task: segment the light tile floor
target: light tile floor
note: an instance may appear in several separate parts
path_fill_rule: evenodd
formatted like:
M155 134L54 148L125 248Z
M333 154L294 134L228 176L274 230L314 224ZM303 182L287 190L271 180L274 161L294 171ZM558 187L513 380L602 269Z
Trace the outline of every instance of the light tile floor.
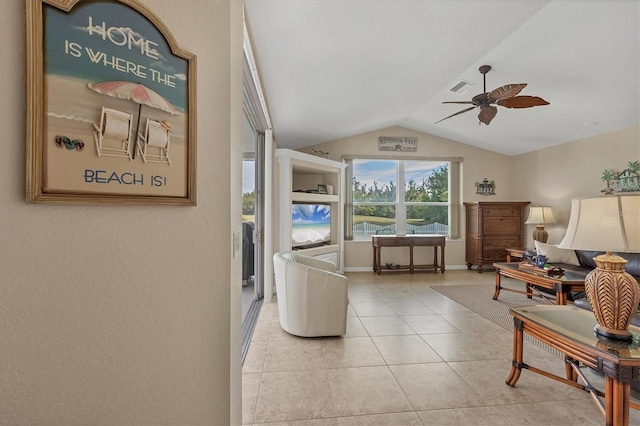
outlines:
M498 326L434 290L433 286L494 282L494 274L490 270L481 275L474 271L453 270L442 274L420 274L389 273L378 276L370 272L349 273L349 303L347 336L331 338L299 338L284 332L279 325L277 303L264 303L243 368L243 424L283 426L376 425L604 425L604 419L587 393L528 371L523 372L515 388L507 386L504 382L510 370L512 347L512 333ZM525 361L564 377L564 366L561 359L525 341ZM631 425L640 425L640 413L631 410Z

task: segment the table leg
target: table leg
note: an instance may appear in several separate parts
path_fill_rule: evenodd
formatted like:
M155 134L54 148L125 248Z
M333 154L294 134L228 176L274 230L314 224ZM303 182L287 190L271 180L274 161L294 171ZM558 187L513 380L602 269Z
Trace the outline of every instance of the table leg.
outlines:
M373 266L373 272L377 272L377 268L376 253L376 246L374 245L372 246L373 252L373 262L372 260Z
M514 318L513 352L511 372L505 382L508 385L514 387L520 376L523 363L522 364L523 356L523 335L522 322Z
M437 246L435 246L433 247L434 251L434 261L433 265L434 267L434 272L437 272L437 270L439 266L438 261L438 257Z
M559 305L566 305L567 303L567 294L563 291L558 292L557 290L556 295L556 304Z
M606 375L605 380L605 408L606 426L629 426L629 411L630 389L630 382L620 382Z
M376 249L376 260L377 274L380 275L381 273L381 246L378 246Z
M412 275L414 273L414 269L413 250L413 245L410 245L409 248L410 253L410 257L409 270Z
M529 283L525 283L526 289L526 296L528 299L532 299L533 293L532 289L532 285Z
M440 263L441 269L441 273L444 273L445 271L445 247L443 244L441 247L440 245L441 255L441 265Z
M572 381L577 382L578 376L577 372L573 368L570 363L574 361L572 357L565 356L565 370L567 379Z
M500 270L496 270L495 287L495 291L493 296L493 300L497 300L500 292L501 286L501 275L499 271Z

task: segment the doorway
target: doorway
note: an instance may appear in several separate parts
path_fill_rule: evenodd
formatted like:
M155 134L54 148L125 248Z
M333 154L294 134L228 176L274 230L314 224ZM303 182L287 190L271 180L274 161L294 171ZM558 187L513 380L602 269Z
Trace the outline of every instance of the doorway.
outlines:
M243 121L243 161L242 184L242 360L245 358L262 303L264 295L264 269L263 265L264 251L263 237L264 221L264 145L265 137L264 133L258 130L255 122L245 107L245 115Z
M261 142L264 138L262 134L252 127L249 119L245 115L243 127L244 145L242 183L242 276L243 298L242 316L244 320L253 301L259 300L263 298L262 261L262 228L263 195L262 187L263 175Z
M244 31L243 104L244 113L243 122L243 176L242 193L243 226L242 293L243 297L242 316L242 362L244 362L264 297L265 274L269 284L267 295L271 299L272 289L272 264L265 265L265 256L271 256L272 247L265 248L265 244L272 245L272 206L270 200L266 200L265 188L271 198L273 188L270 179L267 186L267 176L271 179L273 149L272 128L260 82L246 25ZM264 224L269 224L268 229Z

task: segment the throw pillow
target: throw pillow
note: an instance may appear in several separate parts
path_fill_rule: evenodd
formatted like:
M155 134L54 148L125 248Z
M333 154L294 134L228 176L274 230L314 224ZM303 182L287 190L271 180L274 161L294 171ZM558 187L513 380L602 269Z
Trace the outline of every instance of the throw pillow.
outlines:
M535 242L535 246L537 254L541 255L546 256L550 264L557 263L563 263L577 266L581 266L574 250L570 249L561 249L554 245L547 244L536 240Z

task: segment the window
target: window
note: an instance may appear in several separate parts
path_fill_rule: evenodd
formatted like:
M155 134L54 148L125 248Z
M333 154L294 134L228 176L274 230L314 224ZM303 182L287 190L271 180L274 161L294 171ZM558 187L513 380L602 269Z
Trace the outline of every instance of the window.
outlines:
M347 239L362 239L374 235L398 234L405 235L435 234L458 238L458 202L451 200L457 200L459 191L450 189L457 188L460 158L453 162L449 159L409 160L365 159L349 159L348 174L351 181L351 193L347 195L345 228Z

